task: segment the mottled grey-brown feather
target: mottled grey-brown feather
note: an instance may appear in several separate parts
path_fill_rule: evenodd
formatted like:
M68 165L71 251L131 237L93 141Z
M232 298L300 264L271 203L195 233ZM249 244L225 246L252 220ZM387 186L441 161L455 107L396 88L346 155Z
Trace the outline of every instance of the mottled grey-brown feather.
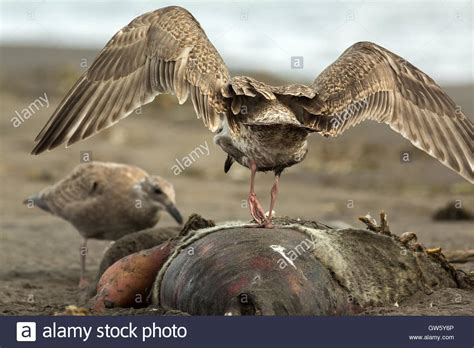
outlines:
M316 97L310 99L300 98L299 103L306 111L303 123L326 135L336 136L365 120L373 120L387 124L418 147L437 159L450 168L459 173L470 182L474 182L474 162L473 157L474 135L474 126L450 97L428 76L408 62L391 52L373 43L361 42L350 47L332 64L319 75L311 86L316 93Z
M158 184L171 202L175 203L175 195L173 186L162 178L155 176L151 177L143 170L135 166L106 162L91 162L78 165L72 172L61 180L27 199L25 203L31 202L41 208L73 224L85 238L92 238L114 240L128 233L154 226L159 221L161 208L151 200L147 198L139 186L145 179Z
M102 50L89 69L71 89L36 138L37 144L31 153L38 154L67 142L68 145L91 136L104 129L113 125L128 115L137 108L150 102L160 93L175 94L181 104L186 101L190 92L197 115L212 132L220 127L221 117L226 113L226 102L221 94L221 88L227 84L230 79L228 71L222 59L194 17L185 9L178 7L167 7L139 16L113 36Z
M236 96L255 97L258 95L263 97L268 100L275 100L276 98L272 90L272 86L271 86L247 76L236 76L232 78L231 83L223 88L222 91L223 96L229 98L233 98Z
M319 75L312 85L292 84L281 86L271 86L247 76L238 76L231 79L221 57L209 41L199 24L189 12L179 7L167 7L138 17L116 34L103 49L91 67L74 86L37 137L38 143L32 153L36 154L64 143L70 144L93 135L130 114L134 109L151 101L160 93L174 93L182 104L190 96L196 113L213 132L219 130L218 142L227 151L238 154L246 163L251 156L265 157L264 166L281 166L286 163L294 163L295 150L300 161L306 147L306 136L301 137L298 144L285 152L261 154L272 142L263 144L246 124L262 122L269 126L269 134L276 134L281 127L271 126L277 124L291 125L307 133L313 130L329 136L336 136L365 120L373 120L387 124L418 147L459 173L469 181L474 183L473 162L474 125L447 94L427 75L400 57L374 43L362 42L351 46L332 64ZM292 160L281 160L286 156Z
M101 207L98 201L103 199L102 193L106 192L110 195L102 203L113 198L122 198L122 202L128 194L124 194L131 190L133 186L142 179L149 175L140 168L133 166L121 165L113 163L92 162L79 165L67 176L53 185L45 188L38 195L48 207L52 213L67 220L71 219L85 211L89 212L111 208L105 205ZM114 200L113 205L120 201ZM91 209L85 209L88 205Z

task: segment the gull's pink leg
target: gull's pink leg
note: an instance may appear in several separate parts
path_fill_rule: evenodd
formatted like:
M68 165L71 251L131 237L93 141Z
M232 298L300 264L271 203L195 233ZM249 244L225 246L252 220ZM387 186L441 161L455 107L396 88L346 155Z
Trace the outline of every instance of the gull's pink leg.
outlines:
M265 220L264 227L267 228L271 228L272 226L272 215L276 202L278 193L279 181L279 175L275 175L274 183L271 190L271 201L268 216Z
M80 275L79 288L81 289L85 289L89 284L85 276L86 265L87 245L87 238L83 238L83 239L80 250L81 268Z
M250 165L251 173L250 190L248 198L248 201L251 215L256 222L260 224L263 224L266 218L265 213L261 205L258 200L254 188L254 184L257 168L256 164L253 160Z

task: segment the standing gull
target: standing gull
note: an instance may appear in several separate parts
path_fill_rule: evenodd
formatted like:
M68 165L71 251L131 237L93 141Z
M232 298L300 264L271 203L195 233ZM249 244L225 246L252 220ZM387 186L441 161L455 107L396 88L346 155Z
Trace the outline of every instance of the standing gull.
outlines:
M69 175L55 184L26 199L24 203L31 207L36 206L71 223L79 232L83 238L81 249L81 268L80 287L84 287L87 283L85 277L86 245L89 238L104 240L116 240L127 234L152 227L159 221L162 210L167 210L180 225L183 221L182 217L175 205L175 194L173 186L169 182L158 176L151 176L138 167L114 163L91 162L78 165Z
M247 76L231 77L222 59L195 18L185 9L173 6L164 8L139 16L113 36L90 67L74 85L36 138L37 143L32 153L37 154L54 148L64 143L68 146L113 125L140 106L149 103L160 93L174 94L181 105L190 97L197 115L215 135L214 140L228 155L224 167L226 173L235 161L251 170L250 191L248 198L251 215L261 226L270 227L278 191L279 177L284 169L302 161L307 153L307 136L313 132L335 137L366 119L388 124L392 129L472 183L474 179L473 142L474 126L450 97L427 75L399 56L373 43L359 42L350 47L309 85L295 84L280 86L271 86ZM270 214L266 217L253 188L256 171L274 171L275 179L271 192Z

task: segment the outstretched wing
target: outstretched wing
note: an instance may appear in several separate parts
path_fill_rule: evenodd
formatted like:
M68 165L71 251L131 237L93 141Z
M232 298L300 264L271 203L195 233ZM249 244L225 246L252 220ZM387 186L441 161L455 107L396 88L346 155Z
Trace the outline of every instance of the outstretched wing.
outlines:
M229 80L229 73L222 59L194 17L185 9L178 7L167 7L139 16L113 36L97 57L88 71L79 79L60 104L37 137L37 143L31 154L37 154L54 148L66 142L68 145L89 137L114 124L140 106L149 103L160 93L175 94L181 104L185 102L190 94L197 115L212 132L218 129L220 124L220 115L225 113L225 101L220 93L221 89Z
M361 42L350 47L331 65L321 73L310 87L316 92L315 98L298 98L297 103L304 108L304 124L326 135L336 136L365 120L373 120L387 124L418 147L437 159L450 168L459 173L470 182L474 182L473 166L474 125L462 112L460 107L428 76L408 62L391 52L373 43Z

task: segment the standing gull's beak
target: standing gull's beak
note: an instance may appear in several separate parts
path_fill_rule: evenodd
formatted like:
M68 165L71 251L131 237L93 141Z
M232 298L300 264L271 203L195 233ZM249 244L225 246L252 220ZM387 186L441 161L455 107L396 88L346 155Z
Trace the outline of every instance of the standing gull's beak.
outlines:
M183 219L181 214L175 205L171 200L167 199L163 202L167 212L175 219L178 224L182 225L183 223Z
M183 218L181 214L177 208L175 202L175 194L173 186L168 182L162 178L158 176L150 176L152 177L147 177L139 182L138 186L141 191L151 200L156 202L160 207L160 209L164 209L175 219L178 224L183 225Z

